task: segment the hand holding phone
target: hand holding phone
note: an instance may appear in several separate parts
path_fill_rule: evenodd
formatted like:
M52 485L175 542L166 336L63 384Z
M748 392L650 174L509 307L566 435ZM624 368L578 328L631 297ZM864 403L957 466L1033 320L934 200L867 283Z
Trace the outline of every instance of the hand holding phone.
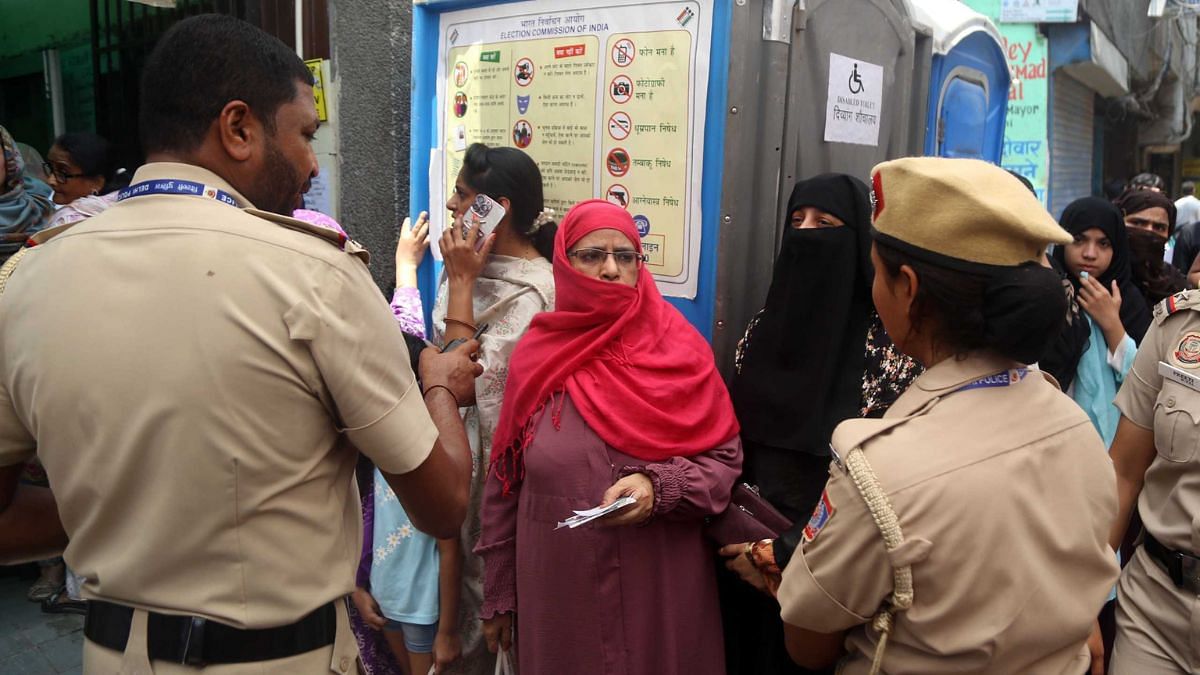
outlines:
M476 245L477 249L482 247L483 242L495 229L500 223L506 214L506 210L499 202L484 194L478 194L475 200L464 216L462 226L462 232L464 239L468 238L471 227L479 226L480 235Z

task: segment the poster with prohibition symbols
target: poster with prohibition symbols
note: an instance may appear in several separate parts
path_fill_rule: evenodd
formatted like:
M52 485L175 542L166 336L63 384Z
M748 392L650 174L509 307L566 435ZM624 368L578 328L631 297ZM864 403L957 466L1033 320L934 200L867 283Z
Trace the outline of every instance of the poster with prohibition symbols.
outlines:
M439 26L438 126L430 185L431 226L436 237L449 215L441 208L453 187L469 144L519 147L537 162L543 179L546 206L560 219L571 205L590 198L604 198L625 208L638 222L648 266L664 295L694 299L697 289L702 217L700 187L703 171L703 143L713 0L650 3L621 0L536 0L442 13Z

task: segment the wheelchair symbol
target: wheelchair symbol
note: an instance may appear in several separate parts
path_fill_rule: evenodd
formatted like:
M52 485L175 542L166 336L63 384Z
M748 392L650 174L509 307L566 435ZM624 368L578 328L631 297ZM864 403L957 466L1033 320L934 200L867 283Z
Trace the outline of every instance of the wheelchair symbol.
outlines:
M855 63L848 79L848 90L853 94L861 94L864 90L864 86L857 69L857 63Z

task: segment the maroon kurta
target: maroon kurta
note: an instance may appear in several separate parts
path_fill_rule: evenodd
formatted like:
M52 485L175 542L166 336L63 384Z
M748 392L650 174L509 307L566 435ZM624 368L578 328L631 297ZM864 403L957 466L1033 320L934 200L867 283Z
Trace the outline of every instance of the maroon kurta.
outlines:
M491 477L486 484L482 516L482 535L477 549L485 564L483 617L516 609L516 650L520 675L629 675L658 674L721 675L724 671L722 635L714 572L714 545L702 535L702 519L725 509L742 462L741 443L736 436L717 448L695 456L651 464L610 448L589 428L567 396L556 430L549 408L538 423L532 444L523 455L526 474L507 497L501 497L501 482ZM651 519L642 525L607 528L592 523L576 529L554 530L557 522L600 503L603 494L620 476L633 472L647 473L655 487L655 508Z

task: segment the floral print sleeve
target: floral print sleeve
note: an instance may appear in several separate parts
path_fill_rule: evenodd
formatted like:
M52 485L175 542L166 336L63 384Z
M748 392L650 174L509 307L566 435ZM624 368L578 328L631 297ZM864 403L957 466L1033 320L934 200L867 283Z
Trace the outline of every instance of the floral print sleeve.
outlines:
M866 362L863 377L861 417L881 417L912 382L923 370L922 366L916 361L900 352L887 334L877 313L872 312L872 319L865 343Z
M418 288L395 288L391 304L393 313L402 331L424 339L426 337L422 305Z
M743 364L745 351L748 347L752 338L752 334L764 312L766 308L762 308L756 313L749 323L742 338L738 342L736 348L734 365L736 374L740 374Z

